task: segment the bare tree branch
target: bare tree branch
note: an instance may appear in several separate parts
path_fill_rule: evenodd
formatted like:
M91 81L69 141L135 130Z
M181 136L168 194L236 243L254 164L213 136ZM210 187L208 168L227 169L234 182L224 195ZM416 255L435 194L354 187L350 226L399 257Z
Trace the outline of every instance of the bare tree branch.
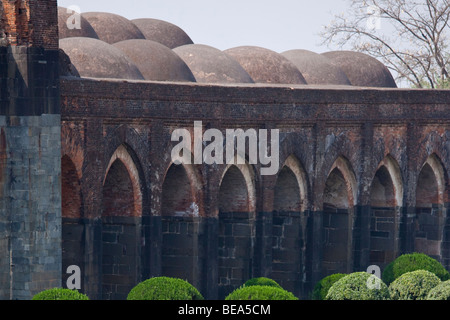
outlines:
M350 11L347 16L336 16L334 21L322 32L323 44L334 44L341 48L349 47L354 50L370 54L381 60L390 69L394 71L398 80L406 81L415 87L440 88L449 85L449 72L450 52L448 52L448 45L450 29L450 0L350 0ZM378 19L378 24L383 24L382 30L369 26L369 22Z

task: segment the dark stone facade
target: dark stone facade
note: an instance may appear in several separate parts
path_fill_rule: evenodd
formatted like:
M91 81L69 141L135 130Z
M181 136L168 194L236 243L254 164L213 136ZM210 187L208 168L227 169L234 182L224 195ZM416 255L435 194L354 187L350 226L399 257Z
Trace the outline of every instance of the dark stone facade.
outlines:
M250 278L260 276L272 277L301 298L307 298L317 280L330 273L366 270L372 264L384 266L401 253L416 251L425 252L450 267L449 221L447 216L450 160L450 91L350 87L254 84L212 85L207 84L84 79L58 76L59 61L56 1L2 1L3 31L9 31L0 50L0 238L0 299L29 299L36 292L65 284L67 266L80 266L82 290L92 299L124 299L128 291L139 282L153 276L165 275L184 278L196 286L207 299L220 299ZM194 121L202 121L203 129L278 129L280 133L280 171L275 175L261 175L262 164L174 165L171 159L171 133L178 128L193 130Z
M446 213L448 189L447 170L450 166L448 154L448 91L360 88L259 86L247 85L230 86L61 79L63 154L71 159L78 173L81 201L78 210L85 227L83 280L85 291L93 297L101 298L102 264L102 196L110 159L121 159L135 187L126 196L141 201L132 214L142 218L135 240L140 244L140 255L132 258L139 271L136 281L159 275L177 276L189 280L208 298L219 298L251 277L266 276L276 279L299 297L306 298L317 280L329 273L365 270L373 263L383 267L401 253L420 250L436 257L448 268L449 262ZM276 128L280 130L280 172L273 176L260 176L261 165L185 165L171 171L171 132L178 128L192 129L196 120L202 121L205 130L209 128ZM179 211L174 203L198 205L197 215ZM429 195L418 202L423 209L416 209L417 192ZM128 155L113 156L121 146L126 146Z

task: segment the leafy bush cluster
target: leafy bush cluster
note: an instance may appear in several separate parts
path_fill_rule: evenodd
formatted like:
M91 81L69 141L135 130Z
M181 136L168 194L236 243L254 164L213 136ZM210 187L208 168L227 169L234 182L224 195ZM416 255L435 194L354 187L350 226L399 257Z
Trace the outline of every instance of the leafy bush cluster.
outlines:
M151 278L144 281L135 286L129 293L126 300L205 300L197 289L186 281L178 278L162 277L154 277L156 278Z
M264 286L270 286L280 288L282 288L277 282L272 279L264 277L259 277L257 278L252 278L245 282L243 286L257 286L255 285Z
M388 265L386 267L382 275L382 279L388 286L396 279L405 273L418 270L426 270L431 272L435 274L441 281L445 281L450 279L450 275L448 271L436 260L422 253L413 253L409 254L405 254L400 256Z
M38 293L32 297L32 300L89 300L89 297L75 290L72 290L64 288L52 288Z
M242 287L235 290L228 295L224 300L299 300L292 293L283 289L274 286L260 285L254 285L254 286Z
M387 266L382 275L381 279L366 272L356 272L348 274L338 273L325 277L316 284L312 293L311 298L315 300L450 300L450 274L438 261L422 253L414 253L401 255ZM205 300L200 292L188 282L182 279L165 277L154 277L137 284L128 294L127 300ZM250 279L228 295L224 300L299 300L294 294L284 289L274 280L263 277ZM32 300L89 300L89 297L75 290L55 288L40 292L34 296Z
M450 300L450 274L438 261L422 253L413 253L400 256L386 267L380 279L366 272L355 272L347 275L337 274L326 277L317 283L312 294L312 298L318 300Z
M390 295L392 300L426 300L428 295L429 291L438 285L441 281L436 275L431 272L424 270L417 270L415 271L407 272L403 274L392 282L389 288Z
M325 300L326 296L327 295L329 290L333 284L343 277L347 275L342 273L341 273L338 273L327 276L318 282L317 283L314 288L311 298L314 300Z
M205 300L200 292L188 282L179 278L161 277L154 277L141 282L131 289L126 300ZM239 288L235 290L226 297L226 300L299 300L290 292L285 290L275 281L271 279L263 277L250 279ZM55 288L54 289L46 290L34 296L32 300L90 300L87 296L74 290Z
M230 293L224 300L299 300L292 293L284 289L275 281L269 278L263 277L254 278L247 281L239 288Z
M427 296L427 300L450 300L450 279L446 281L442 282L430 290Z
M326 296L326 300L389 300L389 290L385 283L379 279L374 283L371 282L373 276L366 272L355 272L343 277L334 283L330 288Z

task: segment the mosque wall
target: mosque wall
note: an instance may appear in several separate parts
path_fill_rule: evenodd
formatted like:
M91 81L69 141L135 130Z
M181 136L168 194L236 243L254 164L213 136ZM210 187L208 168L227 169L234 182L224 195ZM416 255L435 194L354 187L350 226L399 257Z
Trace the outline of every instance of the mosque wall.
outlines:
M371 265L384 266L400 253L418 250L435 257L449 267L447 228L448 184L447 173L450 163L448 152L448 92L383 88L337 88L333 86L219 85L63 78L61 82L63 158L70 159L71 175L62 163L63 181L70 181L66 198L78 199L70 210L63 209L63 229L78 232L82 246L63 237L68 252L77 250L81 254L69 264L83 262L83 290L94 296L99 295L106 280L102 275L109 266L104 252L111 249L122 262L116 270L132 268L135 282L158 274L186 278L210 298L221 298L250 277L265 276L274 278L300 297L306 297L317 280L330 273L365 270ZM194 134L194 121L202 121L202 132L214 128L225 133L226 129L278 129L280 133L279 170L275 175L261 175L262 164L226 165L191 164L179 165L172 164L171 151L176 144L170 140L175 129L185 128ZM119 189L120 196L114 196L122 211L113 218L107 213L109 193ZM105 231L111 219L116 219L116 233L111 237L118 240L114 250L107 242ZM117 289L125 281L116 271ZM131 240L133 247L119 241ZM129 279L125 286L131 287L135 284Z

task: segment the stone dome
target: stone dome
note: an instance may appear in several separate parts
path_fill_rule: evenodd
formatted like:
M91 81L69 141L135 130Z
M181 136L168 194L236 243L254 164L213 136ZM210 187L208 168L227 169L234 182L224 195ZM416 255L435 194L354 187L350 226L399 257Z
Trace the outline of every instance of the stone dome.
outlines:
M298 69L302 74L308 84L314 84L323 85L327 84L334 85L352 85L345 73L337 66L330 61L323 55L311 51L298 49L294 49L282 53L282 55L291 61Z
M59 40L60 47L69 57L73 65L79 73L81 77L104 78L133 79L142 80L144 79L141 73L134 63L119 49L100 40L91 38L81 37L72 37Z
M157 42L143 39L132 39L123 41L113 44L113 46L119 49L129 57L141 72L145 80L164 81L184 81L195 82L194 76L189 68L186 64L177 54L167 47Z
M386 66L375 58L363 53L350 51L333 51L324 53L322 55L329 59L332 63L341 68L346 74L352 85L356 86L371 87L387 87L396 88L397 86L392 75Z
M164 45L172 49L180 46L194 43L191 39L182 29L175 25L168 22L162 20L146 18L138 19L131 20L139 29L147 40L155 41Z
M82 13L82 17L84 17L91 25L97 34L99 39L110 44L125 40L134 39L145 39L144 35L141 32L138 27L134 25L131 21L119 15L110 13L100 12L88 12Z
M253 83L252 79L247 72L243 69L241 65L221 50L206 45L196 44L191 44L178 47L172 50L183 59L190 69L199 83Z
M66 8L58 6L58 20L59 38L61 39L71 37L87 37L94 38L98 39L98 35L87 20L79 14L80 24L80 28L69 29L68 24L70 25L73 21L72 18L75 13L68 13Z
M224 51L238 62L243 67L256 83L296 84L306 84L306 81L301 73L293 63L280 54L268 49L254 46L242 46L229 49Z

